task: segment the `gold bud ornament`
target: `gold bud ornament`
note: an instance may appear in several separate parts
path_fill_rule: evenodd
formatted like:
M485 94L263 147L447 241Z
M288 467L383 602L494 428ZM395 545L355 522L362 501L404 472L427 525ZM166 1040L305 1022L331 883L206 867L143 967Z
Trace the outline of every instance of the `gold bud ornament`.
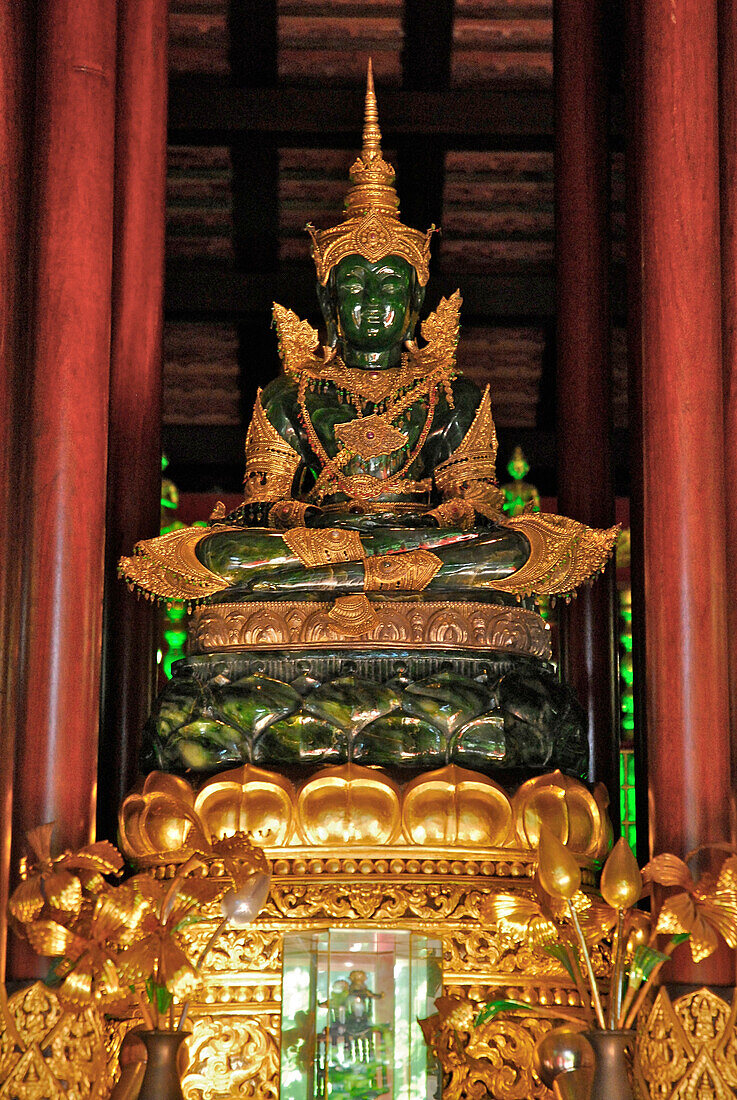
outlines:
M626 839L622 836L617 842L607 860L602 873L600 886L601 894L608 905L619 911L630 909L639 899L642 888L642 876L634 855Z
M569 901L581 887L581 870L575 858L544 823L541 823L538 853L538 873L541 885L547 893Z

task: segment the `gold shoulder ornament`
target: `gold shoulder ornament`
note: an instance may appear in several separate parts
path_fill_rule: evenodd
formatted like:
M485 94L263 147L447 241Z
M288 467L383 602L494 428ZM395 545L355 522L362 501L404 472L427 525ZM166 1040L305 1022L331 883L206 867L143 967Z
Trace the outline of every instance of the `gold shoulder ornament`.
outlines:
M303 369L311 365L316 367L321 363L316 353L319 343L319 333L308 321L300 319L294 311L274 302L273 307L273 315L277 336L279 354L285 373L298 373Z
M471 426L457 449L443 462L436 467L434 474L436 485L446 501L460 498L469 504L475 512L493 521L500 519L503 494L495 483L495 467L497 448L497 438L491 410L490 388L487 384Z
M251 422L246 436L245 453L244 503L273 502L290 497L293 480L302 459L279 434L268 419L261 400L261 392L259 388Z
M179 529L153 539L137 542L132 557L123 557L119 560L118 573L128 584L131 589L140 591L147 599L180 600L193 604L229 587L228 583L201 563L195 554L197 543L212 533L211 529L198 526ZM219 531L239 529L220 526Z
M450 456L436 467L434 477L439 490L446 496L461 496L460 488L466 483L481 479L493 482L495 477L495 464L497 448L497 438L491 410L490 389L487 384L471 426L458 447Z
M527 513L511 519L501 520L502 526L521 532L530 544L530 554L526 564L503 580L494 582L494 588L521 596L534 595L568 595L585 582L590 580L605 567L614 549L620 529L619 524L607 529L594 529L565 516L543 513Z

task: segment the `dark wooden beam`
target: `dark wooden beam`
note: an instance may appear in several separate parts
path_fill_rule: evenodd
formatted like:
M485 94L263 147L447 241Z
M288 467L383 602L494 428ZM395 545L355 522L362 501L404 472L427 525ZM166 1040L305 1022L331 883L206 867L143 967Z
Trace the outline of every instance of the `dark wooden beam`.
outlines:
M168 319L195 319L202 314L215 318L247 317L253 314L262 314L269 317L274 300L287 305L302 315L319 316L314 286L314 271L306 265L282 265L276 273L247 273L209 264L172 262L167 266L165 300ZM463 299L463 317L465 321L512 317L546 320L555 315L554 279L552 273L529 273L480 275L458 271L457 275L444 273L434 278L429 288L427 308L433 308L440 296L447 295L460 287ZM625 281L622 266L614 266L611 311L619 322L624 316Z
M282 144L326 143L355 144L362 123L364 88L236 87L215 79L190 76L173 78L170 83L169 129L171 142L182 143L198 140L205 144L233 133L266 133L274 135ZM522 90L454 89L450 91L381 89L380 96L381 123L385 146L396 136L422 134L443 137L461 147L470 144L476 148L480 139L519 139L538 142L553 137L553 94L547 90Z
M302 315L319 316L314 287L314 274L305 267L298 270L281 269L276 273L254 274L196 264L170 264L167 269L165 302L168 316L173 318L204 314L226 317L246 317L255 313L270 314L273 301L282 302ZM457 278L441 276L434 280L431 289L434 299L453 292L460 284L464 302L463 311L465 317L520 317L547 318L554 314L554 285L552 275L522 275L486 276L462 274Z

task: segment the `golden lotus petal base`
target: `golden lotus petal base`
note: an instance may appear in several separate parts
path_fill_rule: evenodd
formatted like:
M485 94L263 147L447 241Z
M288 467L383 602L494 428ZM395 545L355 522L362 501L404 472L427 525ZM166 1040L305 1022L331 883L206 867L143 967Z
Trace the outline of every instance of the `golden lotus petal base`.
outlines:
M426 601L416 602L378 598L370 601L363 595L345 597L333 603L301 601L226 603L195 608L190 620L190 649L193 654L240 650L297 648L333 649L341 645L354 645L359 637L362 648L467 649L479 648L505 651L549 659L551 654L550 628L537 613L522 608L475 602ZM353 601L358 610L349 616L346 601ZM334 613L338 605L345 610L343 615Z

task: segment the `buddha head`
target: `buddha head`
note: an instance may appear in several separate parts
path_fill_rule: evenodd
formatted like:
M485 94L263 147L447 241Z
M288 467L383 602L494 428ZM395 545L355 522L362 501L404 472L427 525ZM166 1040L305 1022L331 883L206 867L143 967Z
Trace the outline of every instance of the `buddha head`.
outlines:
M345 255L332 269L325 285L318 283L318 294L327 330L327 343L337 348L347 365L374 369L396 365L399 361L403 343L412 339L424 296L424 288L420 285L415 269L402 256L390 255L374 262L358 253Z
M371 65L369 61L362 152L350 170L351 185L346 198L344 220L337 225L321 231L308 224L318 281L318 294L327 329L328 345L339 350L347 365L375 369L394 365L399 362L402 342L412 339L428 278L430 241L434 226L424 233L403 225L399 218L399 201L394 185L394 168L383 159Z

